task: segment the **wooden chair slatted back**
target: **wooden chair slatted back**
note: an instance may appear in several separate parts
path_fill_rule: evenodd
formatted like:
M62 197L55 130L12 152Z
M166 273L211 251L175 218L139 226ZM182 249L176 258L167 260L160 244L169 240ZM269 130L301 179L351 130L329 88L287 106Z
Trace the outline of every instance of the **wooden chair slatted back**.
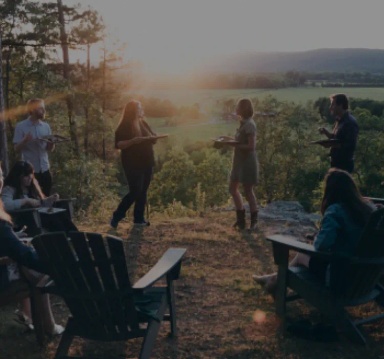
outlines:
M335 263L334 267L338 273L338 277L332 287L338 290L342 289L344 293L344 297L351 300L362 297L369 294L377 283L383 271L383 264L377 263L367 264L369 263L355 263L347 258L344 260L337 259L337 263ZM362 259L384 259L384 209L380 209L372 213L370 218L356 247L355 256ZM332 276L334 272L331 271L331 288L332 286Z
M97 332L100 336L102 332L109 337L123 333L139 330L139 326L135 309L131 285L129 279L122 240L109 236L106 242L101 234L93 233L71 232L68 239L65 234L56 232L44 234L35 238L33 243L40 257L47 262L50 273L57 287L59 294L63 297L77 324L83 325L86 330Z

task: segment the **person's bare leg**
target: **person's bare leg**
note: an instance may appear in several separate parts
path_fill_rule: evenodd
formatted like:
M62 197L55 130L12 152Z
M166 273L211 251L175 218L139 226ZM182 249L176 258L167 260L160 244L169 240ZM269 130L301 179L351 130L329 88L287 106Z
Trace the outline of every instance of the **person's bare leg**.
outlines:
M231 195L233 199L236 210L243 210L244 208L242 197L239 190L239 182L235 182L231 181L229 185L229 192Z
M308 268L309 266L309 261L311 257L309 255L301 253L297 253L294 258L293 258L289 264L289 266L303 266ZM253 275L253 277L254 281L262 285L271 285L272 282L276 282L277 276L277 272L269 274L263 275Z
M21 312L24 317L25 320L27 325L33 324L32 321L31 308L30 299L28 298L24 298L21 302Z
M43 294L39 291L36 291L35 300L37 310L41 315L41 319L45 334L52 335L56 334L55 330L56 331L62 331L62 327L56 325L54 319L53 314L51 308L49 296L48 294ZM29 281L33 284L37 284L44 276L44 275L40 273L30 269L22 267L22 269L24 274L28 281Z
M253 185L251 184L245 184L243 185L244 189L244 192L246 199L249 204L250 212L252 213L257 211L257 202L256 197L253 190Z

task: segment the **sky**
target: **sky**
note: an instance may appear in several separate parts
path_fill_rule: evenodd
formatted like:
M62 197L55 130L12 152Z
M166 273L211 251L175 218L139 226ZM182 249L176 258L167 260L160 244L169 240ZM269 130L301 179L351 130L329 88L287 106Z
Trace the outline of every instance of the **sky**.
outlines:
M245 51L302 51L321 48L371 48L384 49L384 23L382 8L382 0L349 1L343 0L81 0L82 7L90 6L101 14L111 37L127 45L123 56L127 60L140 60L147 72L176 74L194 69L209 59ZM64 4L70 5L80 1L72 0L63 0Z

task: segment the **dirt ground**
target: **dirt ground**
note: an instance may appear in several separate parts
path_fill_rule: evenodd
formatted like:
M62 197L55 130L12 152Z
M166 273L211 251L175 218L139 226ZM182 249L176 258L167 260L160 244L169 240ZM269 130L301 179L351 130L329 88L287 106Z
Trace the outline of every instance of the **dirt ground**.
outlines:
M152 357L161 359L203 359L298 358L347 358L384 359L384 321L365 327L370 341L366 348L352 343L341 335L337 342L325 343L305 340L291 335L281 336L278 331L278 321L274 314L273 299L252 281L252 273L269 273L274 270L271 245L264 239L266 234L287 231L287 223L261 220L259 230L254 233L238 232L231 228L233 212L215 212L203 217L165 220L153 218L151 226L140 230L132 228L128 222L120 225L117 235L124 239L132 278L137 279L150 268L168 247L187 247L187 253L183 262L180 280L175 283L179 334L176 340L168 338L169 323L162 324ZM37 346L33 332L25 332L24 327L15 322L14 307L0 308L0 359L53 358L60 338L55 338L43 350ZM71 355L86 355L90 358L136 358L141 344L140 339L121 343L100 343L77 340L71 348ZM301 300L288 305L289 317L294 318L305 318L315 322L319 320L318 312ZM65 325L68 312L64 303L58 297L52 297L53 309L57 323ZM381 308L373 304L353 312L357 315L377 311ZM102 232L108 230L105 225L90 228L84 224L80 229ZM289 228L292 233L302 237L304 231L299 227Z

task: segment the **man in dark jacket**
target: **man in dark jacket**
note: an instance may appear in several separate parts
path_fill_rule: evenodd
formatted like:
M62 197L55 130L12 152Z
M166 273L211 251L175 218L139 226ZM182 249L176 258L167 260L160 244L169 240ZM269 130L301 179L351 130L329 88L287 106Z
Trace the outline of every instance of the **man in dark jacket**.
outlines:
M319 129L319 133L326 135L330 139L337 140L333 143L323 145L326 147L330 147L330 151L331 167L335 167L352 173L354 169L354 155L356 147L359 129L356 119L349 113L349 102L347 96L344 94L335 94L330 97L331 102L330 109L331 114L335 117L335 123L332 133L323 127Z

